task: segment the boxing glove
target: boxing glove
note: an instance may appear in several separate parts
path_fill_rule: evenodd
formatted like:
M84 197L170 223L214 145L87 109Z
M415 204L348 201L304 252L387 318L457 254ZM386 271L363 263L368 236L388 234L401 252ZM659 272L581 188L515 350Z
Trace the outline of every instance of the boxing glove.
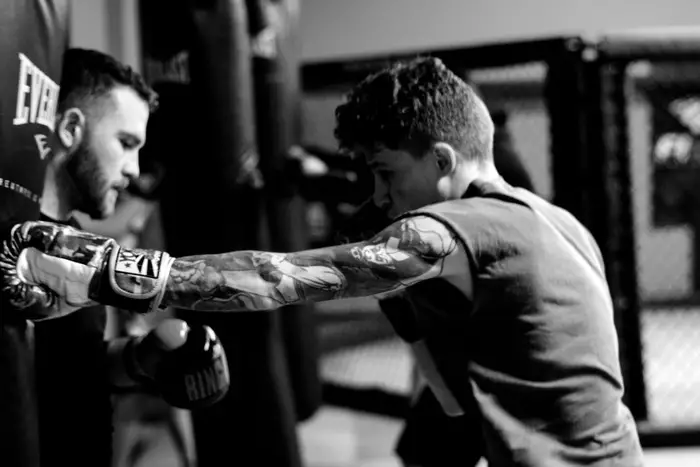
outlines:
M158 310L165 290L165 286L173 260L167 253L153 250L122 248L113 239L92 234L68 226L47 222L34 221L19 224L13 228L9 239L4 242L0 256L0 291L16 310L26 310L27 318L36 320L58 317L84 307L99 303L142 313Z
M228 368L225 352L217 336L211 328L199 325L191 327L184 321L176 319L167 319L158 324L155 328L144 336L113 339L109 345L110 367L112 383L118 388L132 388L136 386L159 395L172 406L191 410L207 407L221 400L228 391L230 383Z

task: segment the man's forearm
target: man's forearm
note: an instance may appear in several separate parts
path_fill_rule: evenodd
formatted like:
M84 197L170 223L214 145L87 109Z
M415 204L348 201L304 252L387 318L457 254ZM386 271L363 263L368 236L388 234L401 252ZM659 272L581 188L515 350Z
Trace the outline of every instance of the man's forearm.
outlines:
M208 311L235 311L268 310L309 300L320 301L336 298L343 293L346 285L344 275L328 260L314 258L313 264L292 264L287 255L254 251L241 251L216 255L200 255L176 259L172 265L163 300L163 305L179 308Z
M267 297L268 284L263 281L254 265L249 252L242 252L237 255L231 253L218 255L200 255L175 259L171 268L163 300L164 305L184 309L217 311L232 311L252 308L258 310L275 309L278 305ZM247 283L260 292L256 295L249 292L244 294L229 282ZM238 280L227 280L228 274L238 276Z
M368 296L392 291L440 274L444 259L456 251L457 243L451 233L441 224L429 218L404 220L393 224L370 240L353 244L286 254L255 251L241 251L215 255L190 256L174 260L168 279L162 305L204 311L267 310L307 301L325 301L333 299Z
M316 302L344 298L368 296L401 288L430 270L431 266L420 261L405 260L400 253L387 254L385 246L361 243L326 249L286 254L252 251L244 251L215 255L194 256L176 259L172 265L162 305L180 308L206 311L269 310L287 305L310 301Z

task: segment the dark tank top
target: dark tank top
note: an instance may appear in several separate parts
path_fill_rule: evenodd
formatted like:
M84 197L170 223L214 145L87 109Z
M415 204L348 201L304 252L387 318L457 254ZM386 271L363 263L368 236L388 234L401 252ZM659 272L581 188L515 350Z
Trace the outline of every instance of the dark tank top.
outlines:
M423 338L447 387L465 408L476 401L485 439L486 453L490 467L605 466L642 467L642 456L634 421L622 401L623 387L612 306L600 252L590 233L570 214L525 190L514 188L500 180L493 183L474 182L462 199L429 206L408 215L428 215L448 225L462 241L469 259L474 291L472 301L442 278L417 284L406 291L411 307L410 320L415 324L414 339Z

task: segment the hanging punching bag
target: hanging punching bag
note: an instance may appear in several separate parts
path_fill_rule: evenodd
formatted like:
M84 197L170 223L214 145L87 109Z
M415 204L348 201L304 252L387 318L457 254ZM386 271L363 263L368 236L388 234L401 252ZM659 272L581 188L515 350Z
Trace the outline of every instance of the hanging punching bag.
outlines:
M299 251L309 247L306 232L304 201L299 194L300 169L290 154L300 142L299 73L298 26L299 0L247 0L253 59L253 70L258 144L261 168L265 181L265 198L272 250L282 252ZM305 420L312 416L321 403L321 386L318 371L318 356L313 304L284 307L279 313L298 420Z
M250 45L245 0L193 0L182 2L162 2L159 8L151 2L142 2L142 8L156 10L143 15L144 34L158 34L163 13L183 4L189 12L178 27L164 26L181 37L189 33L184 55L169 43L170 50L158 50L160 61L174 57L187 65L188 73L184 83L163 83L155 88L162 92L160 116L154 119L148 145L152 139L166 164L162 203L162 213L167 249L176 256L248 249L269 249L262 185L256 144ZM262 465L301 466L296 436L293 401L276 313L190 313L180 309L177 314L190 321L209 325L217 332L227 353L232 384L226 398L211 408L191 413L199 467L244 464L251 458ZM168 43L166 37L153 42Z
M63 54L68 43L68 0L5 0L0 7L0 51L3 67L0 77L0 238L4 238L15 223L38 219L40 212L40 198L43 189L45 165L58 97ZM34 365L33 325L14 312L0 295L0 436L2 447L0 464L4 467L36 467L40 466Z

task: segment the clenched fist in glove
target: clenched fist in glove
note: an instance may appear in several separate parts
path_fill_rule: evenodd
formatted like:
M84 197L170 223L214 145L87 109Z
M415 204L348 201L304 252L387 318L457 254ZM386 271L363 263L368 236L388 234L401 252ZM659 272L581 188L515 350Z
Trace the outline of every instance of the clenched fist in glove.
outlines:
M122 248L112 239L91 234L68 226L46 222L37 221L23 223L14 227L9 240L5 241L0 252L0 277L3 297L16 309L23 311L28 319L38 320L58 317L97 303L109 305L143 313L157 310L162 298L172 261L168 254L160 251Z
M160 323L145 336L114 339L110 342L109 353L111 360L112 382L117 387L128 388L137 385L156 393L173 406L190 410L210 406L223 398L228 391L230 382L225 352L217 336L211 328L199 325L191 327L184 321L176 319L169 319Z

